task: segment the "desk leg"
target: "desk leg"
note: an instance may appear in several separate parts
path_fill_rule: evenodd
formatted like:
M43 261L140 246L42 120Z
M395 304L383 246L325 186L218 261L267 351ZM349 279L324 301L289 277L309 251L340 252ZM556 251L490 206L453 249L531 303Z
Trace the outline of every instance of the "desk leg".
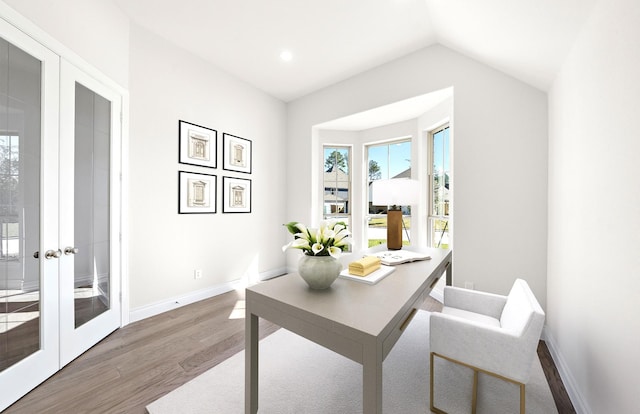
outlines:
M250 312L248 306L246 310L245 323L246 326L245 331L245 414L256 414L258 410L258 341L259 337L258 330L258 317Z
M363 413L368 414L382 414L382 349L375 342L369 346L365 345L363 363Z

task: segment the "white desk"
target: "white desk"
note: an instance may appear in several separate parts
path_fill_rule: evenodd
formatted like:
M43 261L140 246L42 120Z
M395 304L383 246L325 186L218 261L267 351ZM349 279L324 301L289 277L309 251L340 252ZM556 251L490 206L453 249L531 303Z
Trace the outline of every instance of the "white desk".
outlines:
M255 414L258 410L258 318L261 317L319 344L363 365L363 412L382 414L382 363L441 275L446 271L447 284L451 285L452 273L452 250L426 249L433 259L400 265L393 273L374 285L366 284L339 278L328 290L311 290L298 274L290 274L270 280L246 289L245 414Z

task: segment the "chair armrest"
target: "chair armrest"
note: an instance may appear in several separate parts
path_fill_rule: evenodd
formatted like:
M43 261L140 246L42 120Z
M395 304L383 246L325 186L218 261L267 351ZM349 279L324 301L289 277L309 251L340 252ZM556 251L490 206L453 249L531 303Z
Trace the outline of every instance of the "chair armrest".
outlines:
M478 291L471 290L450 286L445 286L444 291L444 306L455 308L490 316L496 319L500 320L501 316L507 297L500 295Z
M532 363L538 344L538 339L517 336L498 327L491 326L445 314L433 312L430 318L430 351L440 354L471 365L524 383L528 382Z

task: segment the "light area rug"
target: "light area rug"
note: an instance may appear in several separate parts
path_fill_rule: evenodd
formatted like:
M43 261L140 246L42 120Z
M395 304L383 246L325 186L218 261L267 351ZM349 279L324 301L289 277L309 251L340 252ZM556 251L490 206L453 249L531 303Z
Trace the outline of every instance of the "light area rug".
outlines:
M261 341L259 347L259 414L349 414L362 413L362 366L284 329L280 329ZM419 311L383 363L383 413L404 414L429 413L429 312ZM149 405L146 409L152 414L191 414L204 413L237 414L244 413L244 352L240 352ZM452 414L471 413L472 371L436 357L435 366L436 374L435 397L436 406ZM480 373L478 395L478 414L519 413L519 388L515 385ZM538 358L533 363L532 377L526 388L526 413L543 414L558 413Z

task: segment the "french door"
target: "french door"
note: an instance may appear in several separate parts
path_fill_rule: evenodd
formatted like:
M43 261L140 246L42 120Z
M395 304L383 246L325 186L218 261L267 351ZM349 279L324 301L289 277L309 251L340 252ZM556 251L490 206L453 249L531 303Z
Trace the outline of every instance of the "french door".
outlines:
M59 244L61 252L60 263L60 351L61 367L66 364L120 326L119 245L119 209L110 207L119 205L119 139L112 139L119 136L121 104L119 95L64 60L61 65L60 106L60 216Z
M0 18L0 412L115 329L120 326L120 236L120 193L120 96Z

